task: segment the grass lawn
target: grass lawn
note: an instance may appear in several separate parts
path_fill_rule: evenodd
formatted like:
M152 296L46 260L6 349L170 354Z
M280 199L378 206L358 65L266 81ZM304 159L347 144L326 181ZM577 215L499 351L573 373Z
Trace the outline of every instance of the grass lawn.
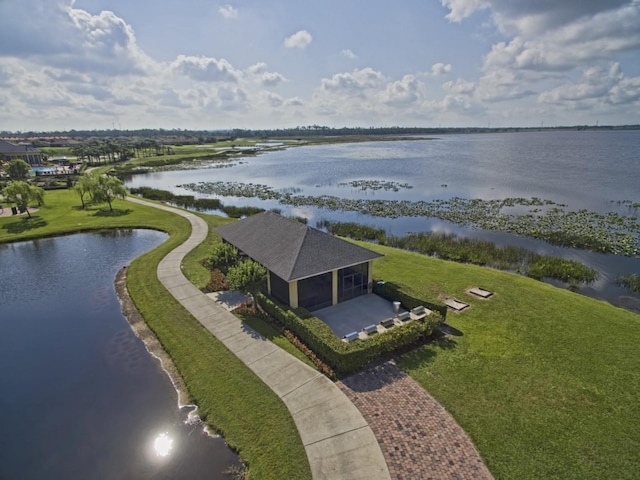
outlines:
M46 192L44 197L46 204L40 207L38 211L31 213L31 220L26 214L17 216L0 217L0 243L32 239L107 228L148 228L166 231L172 226L178 225L175 216L162 211L139 206L132 203L116 199L113 204L114 211L110 212L105 205L98 207L93 206L83 210L81 206L80 197L72 190L51 190ZM188 229L188 222L184 221L183 227ZM6 211L11 205L5 205Z
M83 210L76 208L81 203L74 191L47 191L45 198L47 204L34 214L31 220L14 217L0 217L0 243L95 229L121 227L132 228L139 227L165 230L171 235L170 239L152 251L134 260L128 270L128 288L133 299L146 320L172 358L188 387L189 393L203 418L214 430L221 432L229 444L237 450L250 468L250 479L307 479L311 476L305 452L294 424L285 406L267 386L207 331L169 295L157 279L156 266L165 254L189 236L190 228L187 220L163 211L123 201L115 201L114 206L118 213L110 215L95 209Z
M640 467L640 316L604 303L521 276L474 266L457 264L376 245L360 243L386 256L374 263L374 278L408 285L421 298L442 302L443 296L454 296L472 306L461 313L448 312L447 323L461 333L403 356L398 364L446 407L469 434L496 478L625 479L638 478ZM493 297L485 301L464 292L474 285L496 292Z

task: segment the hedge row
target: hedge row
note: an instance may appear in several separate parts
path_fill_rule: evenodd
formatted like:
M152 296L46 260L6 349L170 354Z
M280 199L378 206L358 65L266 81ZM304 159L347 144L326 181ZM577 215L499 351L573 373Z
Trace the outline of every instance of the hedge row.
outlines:
M352 373L357 371L367 364L383 355L413 344L431 335L442 320L442 316L435 312L421 321L412 321L404 325L395 327L387 332L373 336L364 341L358 340L347 343L338 338L326 324L305 309L301 308L293 309L280 303L260 292L255 298L257 302L265 312L292 332L312 350L338 374L342 375Z

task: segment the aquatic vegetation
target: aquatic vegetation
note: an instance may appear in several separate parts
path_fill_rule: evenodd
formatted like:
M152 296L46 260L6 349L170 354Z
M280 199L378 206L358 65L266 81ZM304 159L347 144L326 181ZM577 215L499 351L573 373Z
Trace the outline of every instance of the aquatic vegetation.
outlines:
M636 274L631 274L627 275L621 276L616 279L617 284L637 293L640 293L640 275Z
M262 212L264 209L258 207L244 206L246 207L227 206L223 205L221 201L217 199L207 198L198 198L188 195L176 195L168 191L148 187L130 188L130 193L143 196L145 198L153 200L165 202L184 208L190 208L198 211L215 210L222 211L232 218L239 218Z
M521 273L536 279L551 278L572 284L593 282L597 276L597 271L575 261L540 255L524 248L511 246L499 247L490 242L476 239L460 237L454 234L438 233L411 233L401 237L385 235L384 230L371 226L348 222L334 222L323 220L316 225L336 235L344 236L358 240L375 241L381 244L461 263L468 263Z
M612 212L604 214L587 210L569 211L565 205L538 198L513 198L486 200L455 197L445 200L421 201L370 199L351 199L325 195L319 196L308 196L277 192L267 185L236 182L199 182L179 186L199 193L226 196L278 200L281 204L297 207L310 206L335 211L352 211L374 216L391 218L424 216L446 220L469 228L500 231L536 238L556 245L630 256L640 255L640 225L636 216L627 216ZM518 207L519 213L508 213L512 207Z
M411 189L414 187L407 183L401 183L392 181L372 180L354 180L354 181L338 183L338 186L349 186L360 189L364 191L369 190L381 190L397 192L402 189Z
M316 222L316 228L326 230L334 235L352 238L357 240L372 241L376 241L383 245L386 238L386 233L384 229L352 222L335 222L324 219Z

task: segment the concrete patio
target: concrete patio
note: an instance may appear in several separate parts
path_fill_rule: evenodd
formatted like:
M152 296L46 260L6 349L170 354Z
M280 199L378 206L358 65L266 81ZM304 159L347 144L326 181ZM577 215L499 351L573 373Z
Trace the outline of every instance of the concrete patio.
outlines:
M349 333L354 332L358 332L369 325L376 324L397 314L393 311L393 303L385 299L374 294L368 294L328 307L313 312L314 315L328 325L336 335L340 338Z

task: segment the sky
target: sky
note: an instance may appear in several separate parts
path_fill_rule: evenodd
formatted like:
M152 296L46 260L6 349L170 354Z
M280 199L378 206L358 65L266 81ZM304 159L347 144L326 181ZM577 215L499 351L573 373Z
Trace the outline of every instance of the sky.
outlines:
M269 0L0 0L0 131L32 131L158 128L181 129L282 128L309 125L344 126L479 127L640 124L640 0L328 0L318 1Z

